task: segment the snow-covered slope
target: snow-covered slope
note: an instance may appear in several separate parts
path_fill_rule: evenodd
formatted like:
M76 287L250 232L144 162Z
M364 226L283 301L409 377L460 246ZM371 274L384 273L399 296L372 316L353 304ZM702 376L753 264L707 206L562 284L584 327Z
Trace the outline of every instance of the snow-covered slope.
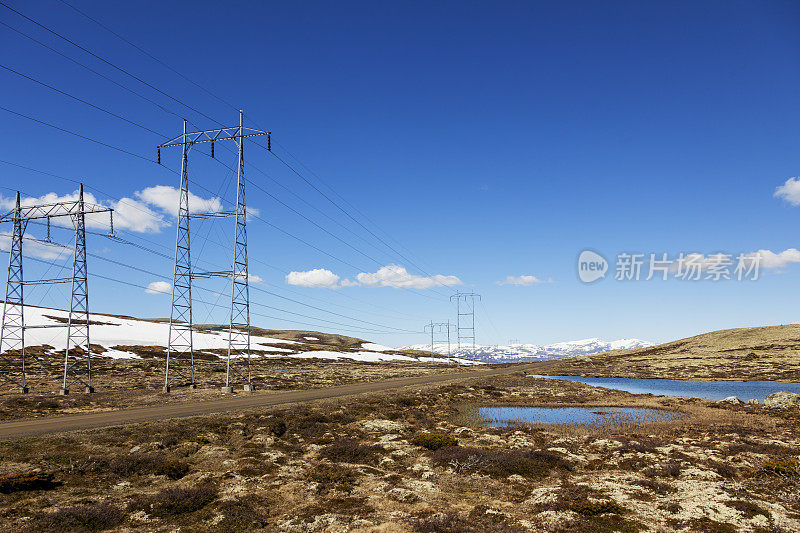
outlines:
M452 344L452 354L460 357L471 358L486 362L525 362L572 357L597 353L611 350L640 348L652 346L653 343L637 339L623 339L612 341L606 341L596 338L542 345L530 344L517 344L504 346L490 345L478 345L474 348L470 347L464 347L458 349ZM439 353L447 353L447 344L436 344L433 349ZM407 347L409 349L430 350L430 344L419 344Z
M155 347L159 352L168 345L169 323L97 314L90 314L90 341L93 346L98 345L105 350L98 356L122 359L139 357L132 349ZM251 350L261 357L287 357L333 359L349 359L374 362L383 361L414 361L475 364L472 360L425 357L414 358L387 347L376 344L365 342L351 350L319 349L322 345L317 337L303 337L307 342L251 335ZM25 329L26 347L48 346L50 354L66 348L66 327L35 328ZM25 324L31 326L50 326L65 325L68 312L32 306L26 306L24 310ZM221 355L227 347L227 334L219 331L194 331L193 336L194 351Z

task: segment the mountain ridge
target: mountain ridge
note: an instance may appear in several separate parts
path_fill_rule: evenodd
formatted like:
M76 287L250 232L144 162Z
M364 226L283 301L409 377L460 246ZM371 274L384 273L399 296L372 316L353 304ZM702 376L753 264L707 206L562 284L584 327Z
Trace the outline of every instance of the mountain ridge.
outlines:
M651 342L633 338L605 341L599 338L588 338L545 345L529 344L489 345L480 345L457 348L455 344L451 342L451 354L457 357L475 359L480 361L494 363L527 362L543 361L588 355L614 350L628 350L646 348L653 346ZM431 344L427 343L408 346L402 349L431 351ZM446 343L436 343L433 347L434 353L448 354L448 347Z

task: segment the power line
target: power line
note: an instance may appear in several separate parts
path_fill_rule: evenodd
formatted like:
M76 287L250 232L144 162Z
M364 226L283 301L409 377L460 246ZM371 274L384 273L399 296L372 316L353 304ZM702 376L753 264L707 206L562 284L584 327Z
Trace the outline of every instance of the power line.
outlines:
M50 51L89 71L101 78L150 103L166 113L181 118L181 115L164 107L159 103L137 92L109 77L74 59L50 46L0 20L1 25L30 40L36 43Z
M410 253L412 252L405 246L394 238L344 197L337 192L336 189L329 184L316 173L306 165L296 156L277 140L273 140L274 143L321 183L324 185L346 205L379 230L388 238L393 241L399 246L403 248Z
M1 1L0 4L40 27L66 41L76 47L120 71L125 73L133 78L186 107L193 110L215 122L219 122L182 101L170 95L151 84L134 75L125 69L118 66L66 37L10 7ZM284 160L273 153L280 161L335 206L351 219L358 224L395 253L424 273L429 276L430 275L413 262L398 251L353 217L345 210L301 174ZM255 215L255 218L263 222L277 230L322 253L357 270L361 269L323 250L263 219ZM275 197L270 195L286 207L291 209L310 222L324 231L360 253L369 256L326 230L320 226ZM113 81L99 73L49 47L14 28L4 24L11 29L27 37L70 60L111 81ZM35 120L44 124L81 137L91 141L99 142L95 140L36 119L17 113L21 116ZM164 111L177 116L175 112L168 110L159 104L128 88L117 83L120 86L149 101ZM102 143L100 143L105 145L143 159L148 160L137 154ZM415 293L430 298L430 296L410 291ZM379 264L380 262L371 257L371 259ZM442 294L437 291L432 291L440 295ZM257 169L265 175L267 174Z
M61 90L53 86L27 75L0 63L0 67L17 75L73 99L128 123L147 131L163 137L163 134L153 130L139 123L126 118L113 112Z
M147 289L146 286L112 277L106 276L100 274L92 273L90 276L117 283L123 284L142 289ZM327 327L316 323L311 323L293 320L260 313L253 313L255 316L292 323L307 325L314 327ZM363 329L355 329L348 325L344 324L339 324L347 327L346 331L373 334L401 334L397 332L391 332ZM59 266L53 262L28 255L24 255L26 259L46 265L52 265ZM197 299L197 301L203 304L227 309L227 306ZM319 320L323 322L331 322L324 319L297 313L292 313L304 318L308 318L312 320ZM197 288L201 290L214 293L215 291L201 287ZM8 253L8 250L0 249L0 252ZM410 332L418 336L419 332ZM55 245L60 247L64 245ZM122 263L121 266L127 266ZM44 243L46 241L39 241Z
M44 25L0 1L1 5L52 34L62 39L99 60L127 75L187 108L216 123L222 125L219 121L177 98L176 98L127 70L104 58L56 31ZM359 221L288 163L273 152L270 152L289 169L332 204L371 235L404 260L429 277L433 276L397 250ZM227 105L234 107L229 103L223 100L144 50L70 4L61 0L66 5L70 7L88 19L94 22L157 62L168 68L186 80L207 92ZM256 142L258 146L263 146Z
M185 80L194 85L214 98L230 107L235 111L239 111L237 107L186 76L169 65L151 54L141 47L132 42L91 16L64 0L59 0L64 4L72 9L84 17L98 25L118 38L136 49L151 59L155 61Z
M400 333L419 333L415 331L369 321L343 314L334 312L281 295L254 285L249 288L256 291L267 294L300 305L336 316L343 318L386 329L390 329ZM88 251L88 255L102 261L157 277L164 280L168 280L168 277L150 270L114 260ZM339 325L348 326L348 325L302 314L256 302L253 303L255 305L312 319ZM36 242L43 245L64 248L69 248L68 246L50 242L35 238L26 236L25 239ZM212 292L217 292L201 287L196 287L202 290ZM103 234L98 234L101 236L107 236ZM167 259L172 259L168 255Z
M115 69L127 75L163 95L206 118L218 124L222 124L216 120L193 107L163 91L162 90L130 72L75 42L63 35L31 18L17 10L0 1L0 5L10 10L34 24L67 42Z
M80 138L106 147L149 162L155 162L147 158L127 150L81 134L53 124L18 112L2 106L0 106L0 109L9 113L49 127ZM166 169L174 172L174 170Z
M118 233L124 233L158 247L169 250L162 244L125 230L117 228L116 233L113 237L103 233L94 232L87 230L87 233L103 236L117 242L137 248L170 261L174 259L171 255L120 237ZM78 184L79 180L1 159L1 163ZM387 311L391 311L369 301L360 299L337 291L337 295ZM290 272L255 258L251 258L251 261L277 271L285 275ZM86 186L120 203L124 200L93 186ZM305 294L303 297L342 307L348 307ZM205 242L210 242L220 247L226 248L219 242L209 238ZM300 296L300 291L294 291L284 287L280 289ZM418 316L392 311L396 314L404 315L415 320ZM150 213L134 204L128 204L133 208L145 213ZM220 267L203 259L197 260L210 265L214 268ZM0 186L5 189L14 192L18 190L9 187ZM362 309L348 308L355 311L360 311Z

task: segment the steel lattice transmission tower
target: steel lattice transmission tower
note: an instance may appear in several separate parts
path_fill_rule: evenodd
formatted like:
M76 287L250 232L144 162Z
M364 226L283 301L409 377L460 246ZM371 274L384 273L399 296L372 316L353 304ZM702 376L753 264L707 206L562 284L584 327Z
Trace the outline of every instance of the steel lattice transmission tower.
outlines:
M450 323L449 320L445 322L435 323L432 321L423 328L426 330L430 330L431 336L431 341L430 343L431 347L430 351L434 354L435 340L435 334L446 335L447 349L447 354L449 358L451 354Z
M192 332L193 325L191 288L193 278L231 278L231 301L226 368L226 381L222 391L233 392L233 383L242 382L244 390L253 391L250 367L250 324L244 164L244 139L248 137L267 135L269 140L270 132L243 127L243 111L239 112L239 126L201 131L187 132L185 119L183 126L183 134L157 147L159 164L161 148L173 146L182 146L182 156L175 257L169 335L166 362L164 390L168 392L180 380L192 388L196 387L194 367ZM214 157L214 142L233 139L238 149L237 180L237 197L235 210L191 214L189 204L188 156L193 145L209 142ZM190 219L235 217L235 226L232 269L225 271L196 271L191 268Z
M466 293L457 292L450 297L451 302L455 300L457 308L457 317L456 332L458 348L462 348L462 341L466 342L471 342L473 348L475 348L475 306L474 304L476 297L479 301L482 297L474 292ZM463 304L467 311L462 310L462 300Z
M91 380L91 354L89 336L89 316L85 224L85 214L109 213L110 232L113 236L113 210L108 207L86 204L84 200L83 184L80 184L77 200L46 204L22 206L19 191L16 195L15 209L0 218L0 222L11 222L13 226L6 291L0 335L0 386L10 384L18 387L22 393L28 393L27 364L25 350L25 329L37 328L66 327L67 331L63 379L60 394L68 394L71 386L77 383L84 385L86 392L94 392ZM25 281L23 274L23 242L28 221L46 219L49 243L51 219L69 216L75 229L72 277ZM71 283L69 312L66 324L26 325L24 319L24 286L29 285L49 285Z

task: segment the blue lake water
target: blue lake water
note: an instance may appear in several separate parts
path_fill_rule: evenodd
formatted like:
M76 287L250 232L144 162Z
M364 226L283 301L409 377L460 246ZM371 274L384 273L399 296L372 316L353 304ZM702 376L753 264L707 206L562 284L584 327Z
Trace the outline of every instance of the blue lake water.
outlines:
M684 415L679 413L643 408L596 407L507 407L478 407L478 414L486 421L486 425L496 427L514 425L518 423L565 424L583 424L597 426L636 424L668 420Z
M663 379L608 378L602 377L562 376L548 376L532 375L528 377L555 379L577 382L599 387L626 391L636 394L648 394L684 397L698 397L713 400L719 400L733 395L744 401L754 398L763 403L766 396L773 393L783 391L800 393L800 383L785 383L769 381L682 381Z

